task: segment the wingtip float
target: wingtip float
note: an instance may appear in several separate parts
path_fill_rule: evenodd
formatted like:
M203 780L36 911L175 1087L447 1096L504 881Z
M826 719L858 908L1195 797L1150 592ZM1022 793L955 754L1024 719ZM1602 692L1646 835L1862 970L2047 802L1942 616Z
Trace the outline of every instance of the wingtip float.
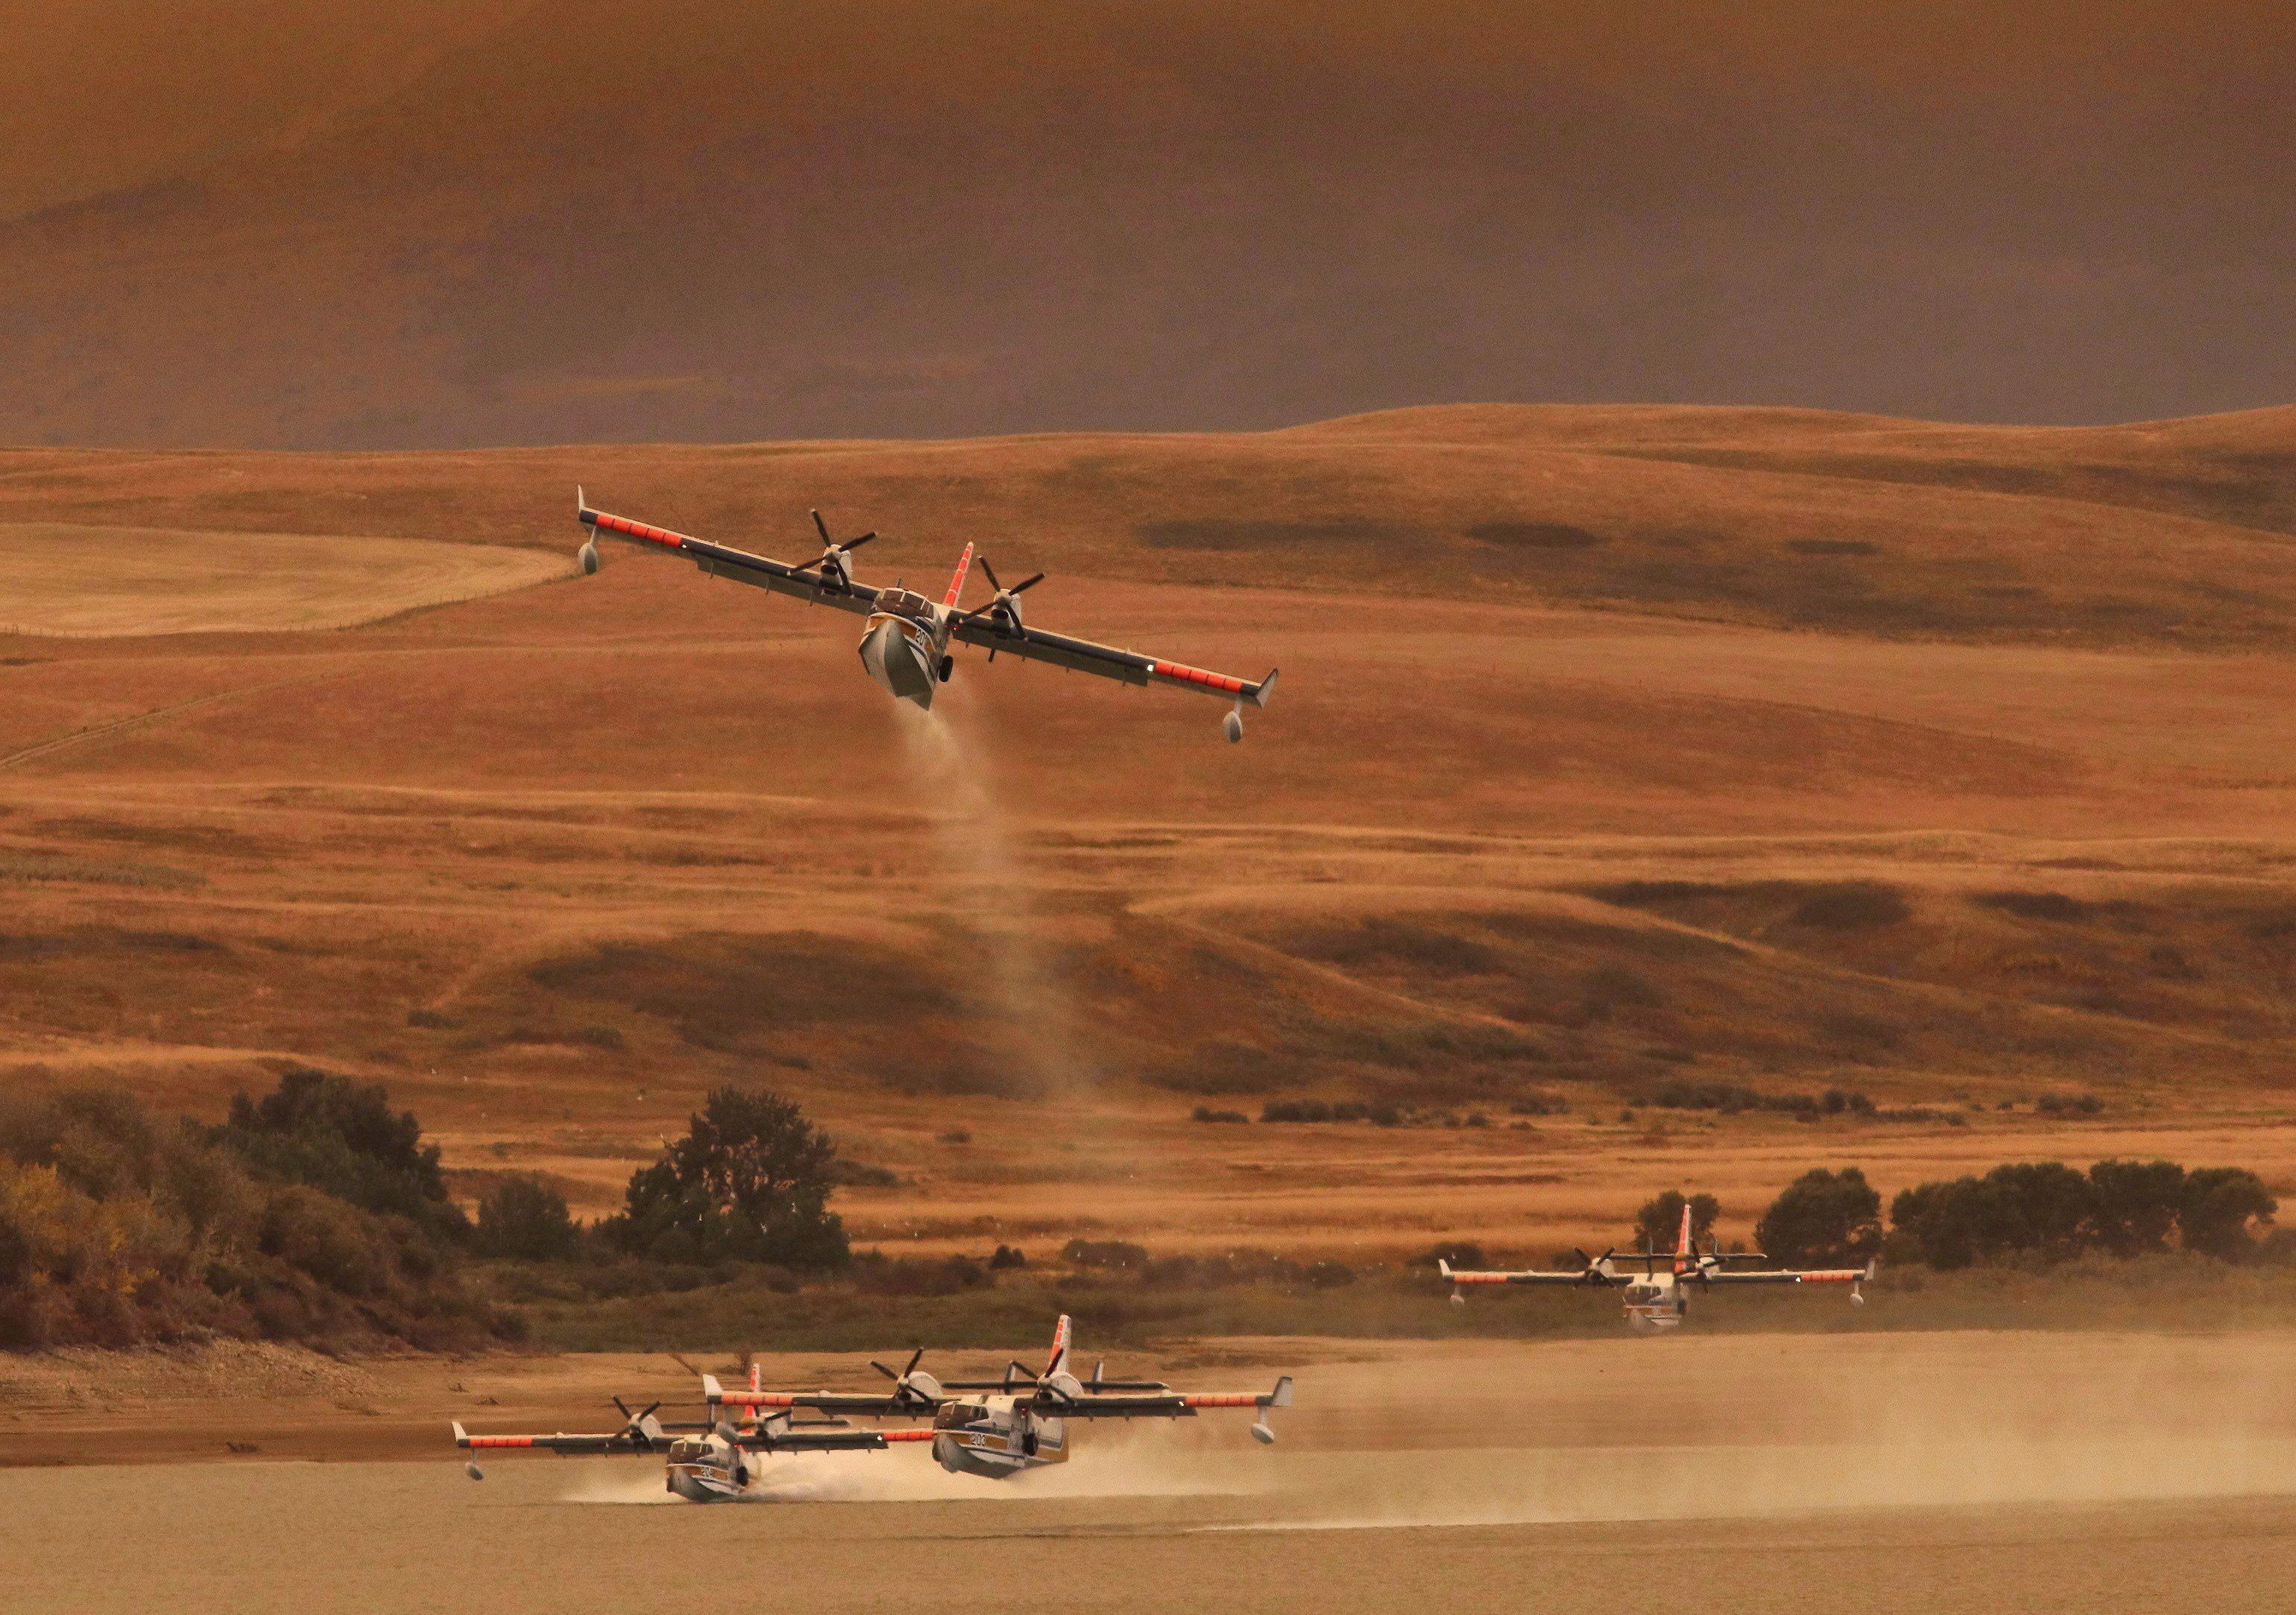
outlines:
M1231 703L1221 731L1231 742L1242 739L1244 709L1265 709L1275 685L1276 670L1253 681L1032 627L1024 621L1021 595L1046 578L1042 571L1007 587L997 578L986 554L967 544L943 597L938 602L898 585L879 587L855 581L850 553L875 538L873 530L845 540L834 539L818 511L810 512L824 548L814 559L794 563L781 562L594 509L578 486L578 519L586 534L578 555L584 575L599 570L598 534L658 547L688 558L703 572L865 616L858 653L867 676L894 697L929 710L937 688L953 676L955 643L985 649L992 663L999 652L1139 685L1156 684L1207 694ZM994 594L986 606L966 609L959 604L970 570L976 563Z

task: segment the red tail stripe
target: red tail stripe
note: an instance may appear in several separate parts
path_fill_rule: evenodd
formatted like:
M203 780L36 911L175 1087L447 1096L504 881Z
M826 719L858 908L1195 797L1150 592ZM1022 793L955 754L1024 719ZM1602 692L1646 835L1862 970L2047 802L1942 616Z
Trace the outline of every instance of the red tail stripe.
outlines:
M1245 682L1240 679L1162 660L1153 661L1152 670L1156 676L1217 689L1231 693L1242 693L1246 687Z

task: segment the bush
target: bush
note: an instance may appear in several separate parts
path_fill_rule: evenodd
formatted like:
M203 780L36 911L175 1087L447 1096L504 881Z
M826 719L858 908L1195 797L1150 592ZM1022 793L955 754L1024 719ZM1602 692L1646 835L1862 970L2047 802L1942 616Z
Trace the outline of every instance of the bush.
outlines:
M691 1120L687 1135L667 1147L659 1160L633 1175L626 1192L625 1211L600 1225L600 1234L632 1254L674 1261L751 1260L801 1270L838 1269L850 1259L842 1220L827 1209L837 1157L833 1141L813 1127L795 1103L777 1094L726 1086L714 1091Z
M1877 1254L1882 1242L1881 1199L1857 1168L1847 1168L1837 1173L1817 1168L1800 1176L1778 1196L1755 1227L1758 1247L1774 1260L1785 1267L1843 1267L1862 1265Z
M1192 1119L1199 1123L1219 1124L1243 1124L1250 1120L1244 1112L1234 1110L1218 1109L1198 1104L1192 1112Z
M1029 1267L1025 1253L1018 1248L999 1243L987 1265L993 1271L1021 1270Z
M2070 1118L2091 1118L2101 1114L2104 1108L2102 1099L2096 1094L2085 1093L2072 1095L2051 1094L2040 1095L2036 1102L2036 1110L2042 1114Z
M2271 1223L2277 1203L2256 1174L2237 1168L2185 1170L2172 1162L2100 1161L2087 1176L2057 1161L1999 1167L1984 1176L1923 1184L1898 1195L1891 1206L1891 1250L1945 1269L2010 1256L2035 1255L2052 1261L2095 1249L2136 1257L2164 1247L2172 1222L2184 1249L2227 1259L2245 1258L2257 1248L2252 1227Z
M348 1344L395 1340L425 1349L460 1349L518 1333L518 1319L499 1314L462 1291L448 1250L410 1217L373 1212L305 1183L267 1183L203 1127L155 1124L127 1094L83 1090L0 1113L0 1348L80 1344L116 1347L220 1333Z
M1093 1241L1075 1237L1062 1248L1062 1257L1072 1266L1082 1268L1110 1269L1138 1269L1146 1267L1150 1255L1143 1246L1121 1241Z
M460 1238L468 1232L467 1221L447 1196L437 1146L422 1144L419 1122L411 1112L393 1112L382 1084L363 1084L304 1066L283 1072L275 1091L256 1101L242 1093L234 1095L227 1121L213 1134L217 1141L237 1152L263 1176L307 1185L373 1212L402 1216L441 1237Z
M2184 1248L2230 1259L2251 1254L2253 1243L2249 1224L2270 1225L2278 1205L2257 1175L2243 1168L2196 1168L2186 1175L2179 1213L2179 1230Z
M581 1235L563 1195L545 1182L529 1176L511 1176L496 1179L480 1193L472 1242L476 1250L489 1257L524 1260L556 1260L573 1257L581 1248Z

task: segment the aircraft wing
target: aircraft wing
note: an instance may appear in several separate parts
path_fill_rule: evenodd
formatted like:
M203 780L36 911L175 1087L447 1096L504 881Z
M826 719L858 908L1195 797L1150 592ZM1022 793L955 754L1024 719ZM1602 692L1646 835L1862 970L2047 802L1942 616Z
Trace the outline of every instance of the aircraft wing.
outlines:
M823 603L858 614L870 611L878 592L872 586L824 578L816 569L802 568L593 509L583 503L578 506L578 521L594 532L654 545L691 559L703 573L757 586L813 603Z
M1168 1390L1086 1394L1065 1397L1049 1387L1040 1387L1035 1405L1042 1413L1065 1419L1160 1417L1193 1417L1201 1410L1235 1408L1264 1409L1287 1407L1292 1403L1292 1379L1288 1375L1279 1378L1272 1390L1265 1393L1188 1393Z
M933 1439L934 1431L908 1429L888 1431L857 1428L822 1428L792 1427L773 1421L738 1434L738 1443L744 1450L766 1452L797 1452L882 1450L896 1443L928 1442Z
M1489 1284L1604 1287L1620 1284L1627 1281L1603 1272L1598 1266L1578 1271L1485 1271L1452 1269L1447 1261L1438 1261L1441 1277L1455 1284Z
M981 612L954 617L951 621L951 637L996 654L1009 654L1139 685L1159 683L1264 707L1275 685L1275 671L1255 682L1189 667L1144 654L1054 634Z
M881 1395L871 1393L799 1392L738 1390L711 1391L711 1398L726 1406L757 1409L764 1413L806 1411L871 1418L931 1416L937 1409L939 1402L916 1393Z
M1715 1284L1764 1284L1830 1283L1855 1283L1873 1278L1875 1267L1870 1264L1863 1268L1810 1270L1767 1270L1743 1272L1713 1271L1696 1275L1698 1282Z
M610 1434L524 1434L471 1435L458 1421L452 1424L456 1447L465 1449L536 1449L564 1454L648 1454L668 1445L658 1425L649 1419L646 1430L633 1426Z

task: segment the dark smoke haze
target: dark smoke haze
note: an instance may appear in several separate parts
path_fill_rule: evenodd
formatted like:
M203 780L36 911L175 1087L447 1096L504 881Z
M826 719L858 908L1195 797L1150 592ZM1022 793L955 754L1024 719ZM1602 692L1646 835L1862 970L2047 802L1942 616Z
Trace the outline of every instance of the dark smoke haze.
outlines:
M0 441L390 447L598 439L964 434L1061 428L1259 428L1390 406L1453 400L1768 401L1950 418L2082 422L2219 410L2296 399L2296 6L2187 0L1789 0L1758 5L1633 0L422 0L373 11L316 1L0 0Z

